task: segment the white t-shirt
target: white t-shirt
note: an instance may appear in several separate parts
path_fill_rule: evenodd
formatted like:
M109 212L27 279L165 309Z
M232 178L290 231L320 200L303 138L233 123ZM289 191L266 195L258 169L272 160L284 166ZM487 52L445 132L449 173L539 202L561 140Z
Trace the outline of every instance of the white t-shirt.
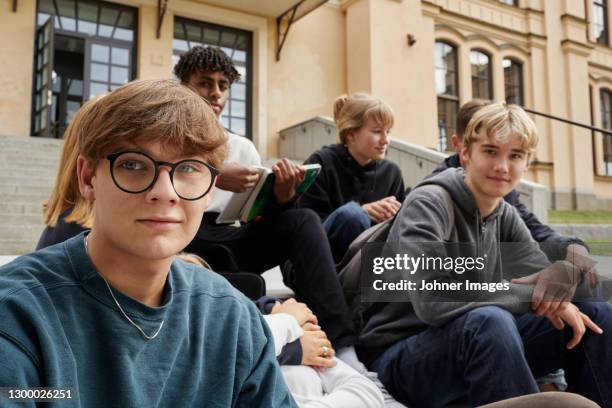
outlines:
M235 163L247 166L261 166L261 158L253 143L245 137L240 136L226 130L228 138L228 152L227 157L224 163ZM227 204L234 193L215 187L212 192L211 202L206 212L216 212L220 213Z

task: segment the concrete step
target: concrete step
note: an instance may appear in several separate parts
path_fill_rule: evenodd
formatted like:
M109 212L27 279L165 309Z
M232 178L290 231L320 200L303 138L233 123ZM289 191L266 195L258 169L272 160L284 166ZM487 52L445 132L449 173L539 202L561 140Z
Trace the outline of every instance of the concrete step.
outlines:
M42 214L43 207L42 202L24 203L7 203L0 201L0 214L17 214L34 215L38 215ZM3 237L0 235L0 239Z
M39 203L45 202L48 198L49 194L8 194L3 196L2 201L5 203L24 203L22 204L41 202Z
M34 242L31 240L2 239L0 242L0 254L5 255L21 255L29 253L34 251L37 241Z
M52 169L56 170L58 167L58 160L50 160L39 158L30 157L26 158L3 157L0 154L0 168L5 169L19 169L23 168L40 169Z
M0 185L13 185L17 184L23 186L48 187L46 188L52 189L55 183L55 175L47 173L36 176L26 176L22 175L14 176L10 176L0 173Z
M42 210L37 214L11 213L0 213L0 225L43 225L43 215Z
M4 169L0 166L3 176L9 178L17 178L21 179L26 178L40 178L45 180L50 179L54 180L56 176L57 168L35 168L31 167L27 164L20 167L16 166L12 166L9 168L4 168Z
M4 237L0 241L6 240L13 241L25 241L34 242L38 240L44 228L44 225L0 225L0 237Z
M39 195L48 197L52 190L52 186L48 183L37 185L27 185L19 183L12 183L10 184L0 184L0 196L4 196L10 194L18 194L35 195Z

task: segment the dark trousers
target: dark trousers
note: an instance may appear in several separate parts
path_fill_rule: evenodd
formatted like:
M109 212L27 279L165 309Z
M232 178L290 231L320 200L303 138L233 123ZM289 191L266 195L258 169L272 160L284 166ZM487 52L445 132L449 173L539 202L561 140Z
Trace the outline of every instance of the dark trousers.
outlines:
M612 408L612 305L604 302L586 302L575 303L580 309L602 328L604 333L600 335L588 330L578 345L573 350L567 350L566 345L573 336L572 329L567 326L563 331L555 329L548 319L530 313L516 316L499 307L487 306L474 309L441 327L430 329L393 344L369 367L378 373L381 381L400 402L419 407L441 407L466 396L473 407L509 398L539 392L535 379L556 369L563 368L571 390L592 400L604 407Z
M204 249L207 244L218 243L228 246L236 256L240 270L260 274L289 260L292 266L290 275L283 269L284 281L295 293L298 299L307 304L317 317L320 325L336 349L357 343L357 339L338 278L326 235L319 218L311 209L289 209L279 213L266 216L254 222L238 227L203 224L195 238L186 250L206 257Z
M327 217L323 223L323 227L327 235L335 262L339 264L347 251L352 241L364 231L371 227L372 223L367 214L358 203L351 201L336 209Z

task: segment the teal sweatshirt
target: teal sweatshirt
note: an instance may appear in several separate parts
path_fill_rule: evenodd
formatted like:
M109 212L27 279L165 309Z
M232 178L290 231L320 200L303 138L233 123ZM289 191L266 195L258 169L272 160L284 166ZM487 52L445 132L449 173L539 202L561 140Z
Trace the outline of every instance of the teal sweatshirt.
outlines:
M256 306L221 277L201 267L176 260L172 263L161 307L152 308L113 289L117 299L130 318L148 334L154 333L163 319L164 325L156 338L147 341L126 319L118 309L107 288L85 251L83 233L65 242L19 258L0 269L0 387L51 387L71 391L72 400L58 399L46 406L71 407L265 407L296 406L284 382L275 357L272 337ZM30 407L36 404L31 399L28 403L9 401L8 390L4 389L0 401L0 406Z

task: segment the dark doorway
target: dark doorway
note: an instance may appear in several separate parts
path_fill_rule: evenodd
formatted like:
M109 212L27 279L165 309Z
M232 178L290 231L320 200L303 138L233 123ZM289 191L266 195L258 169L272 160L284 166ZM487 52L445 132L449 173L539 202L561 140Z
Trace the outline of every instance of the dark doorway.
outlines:
M83 80L85 53L85 42L83 39L61 35L56 35L54 42L55 47L54 52L54 65L52 79L52 118L51 137L61 138L68 124L83 102Z

